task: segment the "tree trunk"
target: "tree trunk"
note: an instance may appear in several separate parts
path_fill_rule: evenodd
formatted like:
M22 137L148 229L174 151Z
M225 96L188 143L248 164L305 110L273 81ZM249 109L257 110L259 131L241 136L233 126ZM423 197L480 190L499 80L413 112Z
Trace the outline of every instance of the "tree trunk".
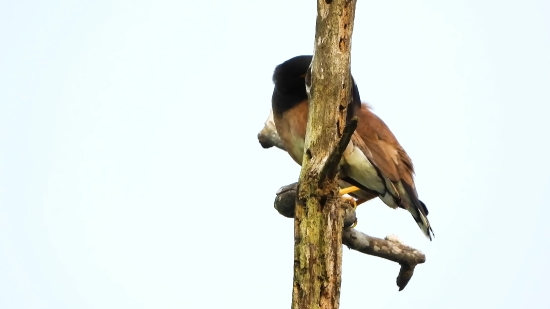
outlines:
M341 278L342 248L342 236L344 209L338 206L337 197L338 185L337 178L338 166L343 149L347 144L355 127L346 126L346 113L351 91L350 60L351 41L356 0L318 0L314 54L311 66L306 78L309 100L309 115L306 133L304 157L300 175L298 196L295 212L295 250L292 309L337 309L339 305Z

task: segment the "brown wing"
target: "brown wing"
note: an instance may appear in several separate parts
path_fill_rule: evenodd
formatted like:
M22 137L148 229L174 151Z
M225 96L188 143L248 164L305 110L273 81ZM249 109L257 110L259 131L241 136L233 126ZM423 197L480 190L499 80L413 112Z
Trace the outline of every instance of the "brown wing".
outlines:
M273 117L276 129L281 141L287 152L293 159L297 163L301 165L303 157L304 145L308 114L308 100L304 100L281 114L273 112ZM376 192L365 190L359 190L349 194L355 198L360 199L365 201L370 200L379 196ZM348 178L339 180L340 187L358 186L359 184Z
M407 182L411 187L415 187L413 178L414 172L414 167L412 161L388 127L379 117L370 111L368 105L363 104L359 113L359 121L356 133L360 137L364 144L358 143L358 146L362 146L368 149L365 153L370 153L372 162L380 171L384 175L394 182L402 180Z
M359 120L357 129L352 138L353 145L361 151L375 168L377 170L379 178L386 188L379 197L390 207L394 207L398 206L409 211L417 223L429 239L431 228L427 218L428 211L426 207L418 198L414 182L414 167L410 158L384 122L377 116L370 111L368 106L363 104L358 113Z

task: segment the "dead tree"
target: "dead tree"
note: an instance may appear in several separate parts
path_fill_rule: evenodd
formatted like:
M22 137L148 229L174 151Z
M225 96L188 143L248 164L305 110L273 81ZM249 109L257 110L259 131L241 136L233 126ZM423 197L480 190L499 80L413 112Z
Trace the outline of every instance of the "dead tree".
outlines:
M302 166L294 218L295 241L294 252L294 271L292 305L293 309L311 309L316 308L337 309L339 305L341 278L342 248L342 237L344 218L344 209L339 205L337 197L338 187L337 175L338 164L356 126L356 121L346 124L346 113L351 91L350 58L351 42L356 0L338 0L332 1L318 0L313 60L306 76L306 86L310 103Z
M351 91L350 55L356 0L318 0L314 54L313 60L306 76L306 86L310 103L302 166L298 185L294 184L280 188L275 201L275 208L283 215L294 218L295 245L294 250L294 269L292 309L310 309L314 308L337 309L339 305L342 258L342 242L352 249L398 262L402 268L396 281L401 291L410 279L416 265L425 261L424 254L391 238L380 239L369 236L349 227L355 220L355 212L347 202L338 198L338 165L345 149L357 125L357 118L346 123L346 113ZM258 136L260 142L264 148L275 146L284 150L276 131L270 114L265 126Z

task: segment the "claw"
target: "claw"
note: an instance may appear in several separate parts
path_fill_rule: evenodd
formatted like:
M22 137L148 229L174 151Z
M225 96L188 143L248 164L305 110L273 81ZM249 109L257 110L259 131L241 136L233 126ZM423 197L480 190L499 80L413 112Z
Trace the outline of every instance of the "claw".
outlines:
M358 205L367 201L367 199L363 199L355 200L354 198L350 197L342 197L344 196L340 197L348 201L352 204L353 209L356 210L356 209ZM349 186L351 187L344 188L339 191L339 195L343 195L361 190L358 187L354 186ZM358 225L357 224L357 218L354 223L349 228L353 228Z
M354 210L357 208L357 203L355 199L350 197L340 197L343 199L351 203Z

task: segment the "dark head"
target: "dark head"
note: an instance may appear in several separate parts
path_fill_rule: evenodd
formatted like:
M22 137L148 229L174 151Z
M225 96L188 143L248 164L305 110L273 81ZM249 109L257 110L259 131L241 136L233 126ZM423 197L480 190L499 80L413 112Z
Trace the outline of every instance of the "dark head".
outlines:
M305 77L312 60L312 55L303 55L301 56L297 56L286 61L276 67L273 75L274 89L272 97L272 108L274 113L282 113L308 98L305 83Z
M294 57L284 62L276 67L273 75L274 89L272 97L272 108L274 113L280 114L300 103L308 98L305 82L305 77L312 60L313 55L303 55ZM361 101L358 89L352 77L352 93L353 97L352 102L355 110L360 107ZM351 113L353 109L349 109Z

